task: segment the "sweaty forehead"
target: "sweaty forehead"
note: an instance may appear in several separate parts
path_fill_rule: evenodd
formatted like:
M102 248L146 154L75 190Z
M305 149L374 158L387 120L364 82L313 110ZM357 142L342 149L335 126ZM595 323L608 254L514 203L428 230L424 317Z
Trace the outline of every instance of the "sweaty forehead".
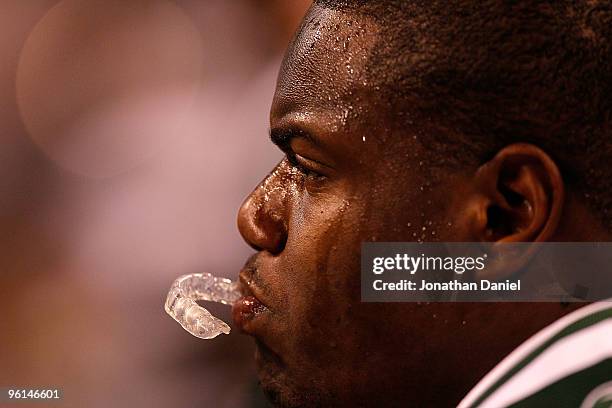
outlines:
M314 5L306 16L296 37L290 46L280 71L277 88L271 113L272 125L288 118L299 121L315 121L325 126L324 131L331 132L339 131L354 116L359 114L365 107L365 100L372 90L365 69L377 42L378 34L376 24L365 16Z

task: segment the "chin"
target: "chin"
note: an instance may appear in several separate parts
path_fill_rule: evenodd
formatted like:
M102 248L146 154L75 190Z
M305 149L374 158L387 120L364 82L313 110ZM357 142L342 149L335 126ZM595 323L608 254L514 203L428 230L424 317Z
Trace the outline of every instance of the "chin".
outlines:
M331 406L324 402L317 393L313 392L312 393L300 392L293 388L289 387L285 384L281 384L277 382L267 382L264 380L260 380L260 384L265 395L268 400L274 407L285 408L297 408L316 407Z
M327 405L321 399L321 393L315 391L309 392L303 389L306 384L303 384L290 378L289 377L282 361L265 347L261 343L257 342L256 355L256 364L259 383L266 397L274 407L288 408L315 407Z
M305 395L299 392L295 387L290 384L285 375L281 374L265 365L258 365L258 371L259 383L263 392L268 400L274 407L289 408L297 408L311 406L319 406L319 404L315 404Z
M277 356L272 354L267 347L258 341L256 341L256 345L255 358L259 383L266 397L274 407L300 407L294 403L298 400L294 387L289 386L286 373L282 362Z

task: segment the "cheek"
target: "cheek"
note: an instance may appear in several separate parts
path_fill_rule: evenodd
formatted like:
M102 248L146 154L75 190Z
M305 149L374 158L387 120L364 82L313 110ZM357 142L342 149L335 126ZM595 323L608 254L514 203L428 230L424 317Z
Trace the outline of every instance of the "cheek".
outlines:
M361 212L355 203L345 199L339 199L335 196L311 195L305 193L296 202L289 228L288 240L283 255L287 276L285 276L288 306L288 324L299 332L299 336L295 336L292 341L293 355L302 362L295 366L308 366L310 361L320 361L323 355L327 361L337 361L336 350L342 346L341 339L350 325L351 310L360 300L360 226Z
M358 219L350 201L330 195L311 195L305 192L297 202L289 228L288 240L284 255L292 265L293 278L296 282L296 287L300 292L300 297L307 300L324 295L330 295L340 290L346 280L353 280L351 272L358 263L359 255L360 243ZM317 299L316 307L324 307L331 305L326 299Z

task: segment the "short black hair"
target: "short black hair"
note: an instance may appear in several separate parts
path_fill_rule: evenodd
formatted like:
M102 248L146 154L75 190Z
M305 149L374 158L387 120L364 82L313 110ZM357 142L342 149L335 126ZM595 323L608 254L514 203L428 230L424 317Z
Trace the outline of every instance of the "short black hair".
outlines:
M486 160L505 145L517 142L537 144L557 161L565 179L601 217L606 227L612 231L612 127L612 5L610 1L586 0L513 1L491 0L474 1L458 0L316 0L319 6L366 14L375 19L380 27L382 40L371 57L368 69L371 81L376 81L392 101L398 124L405 120L421 120L431 132L423 142L456 164Z

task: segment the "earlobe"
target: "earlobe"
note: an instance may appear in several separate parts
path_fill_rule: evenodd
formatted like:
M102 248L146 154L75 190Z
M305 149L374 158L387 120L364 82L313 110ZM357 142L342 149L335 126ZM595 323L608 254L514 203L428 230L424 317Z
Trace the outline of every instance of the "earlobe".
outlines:
M475 175L475 196L470 204L471 208L466 214L471 214L471 232L477 240L491 242L536 242L549 240L554 234L558 226L565 197L563 180L557 166L547 153L534 145L521 143L510 145L500 150L494 158L480 167Z

